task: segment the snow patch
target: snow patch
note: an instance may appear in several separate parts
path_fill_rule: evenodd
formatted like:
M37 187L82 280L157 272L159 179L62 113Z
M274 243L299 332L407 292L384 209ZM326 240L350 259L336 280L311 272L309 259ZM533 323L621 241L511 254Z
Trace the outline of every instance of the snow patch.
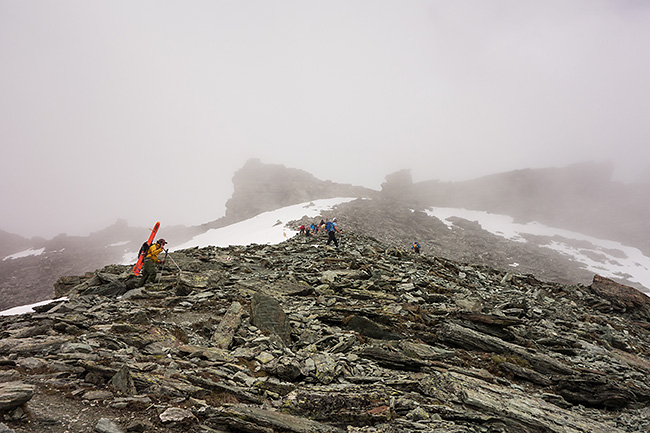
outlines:
M563 254L582 264L586 270L607 277L613 278L624 277L633 282L636 282L650 289L650 257L645 256L639 249L624 245L618 242L596 238L579 233L544 225L537 222L532 222L525 224L515 223L512 217L505 215L493 214L489 212L455 208L444 208L432 207L425 211L428 215L437 217L451 229L455 225L449 219L453 217L458 217L471 221L475 221L485 230L495 235L517 242L527 242L525 235L548 237L548 244L541 246Z
M17 315L34 312L33 308L39 306L48 304L53 302L64 301L68 298L64 297L58 299L42 301L40 302L28 305L16 307L0 312L0 316L6 316Z
M174 251L189 248L210 246L225 247L233 245L264 244L278 244L298 233L297 231L287 228L286 224L290 221L300 219L304 216L314 218L318 216L324 211L331 210L334 206L357 199L348 197L316 200L262 213L247 220L224 227L210 230L181 245L173 247L170 251Z
M45 250L45 248L41 248L35 250L31 248L30 249L20 252L7 256L3 259L3 261L11 259L11 260L30 256L37 256L42 254Z

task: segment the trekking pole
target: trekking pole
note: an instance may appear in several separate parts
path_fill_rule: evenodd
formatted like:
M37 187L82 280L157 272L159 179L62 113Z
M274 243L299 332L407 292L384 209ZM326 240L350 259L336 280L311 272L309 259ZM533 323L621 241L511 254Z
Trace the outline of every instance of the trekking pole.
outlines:
M179 275L182 271L181 268L179 266L175 261L173 258L174 257L169 256L170 259L172 262L177 268L179 272ZM166 260L167 258L168 256L166 256Z
M180 267L173 258L174 257L169 256L169 258L176 267L178 270L178 275L174 287L178 287L179 282L180 283L182 271ZM167 255L166 258L167 260Z
M160 283L167 259L169 256L168 249L166 249L165 252L165 258L163 261L163 265L160 271L157 275L157 283Z

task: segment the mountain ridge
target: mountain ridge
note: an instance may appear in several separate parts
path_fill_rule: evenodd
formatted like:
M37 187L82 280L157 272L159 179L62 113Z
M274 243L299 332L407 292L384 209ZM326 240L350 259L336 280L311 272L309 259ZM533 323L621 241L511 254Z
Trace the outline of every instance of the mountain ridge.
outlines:
M532 246L535 241L531 236L528 247L506 241L487 232L471 221L456 220L455 233L434 217L428 217L421 212L431 205L450 205L486 208L493 211L504 210L500 203L506 202L508 197L503 188L518 188L522 185L533 183L540 189L549 178L555 179L553 192L556 196L564 181L566 189L581 191L591 184L593 191L588 195L600 201L598 191L616 189L621 185L612 185L607 167L596 165L571 166L560 169L528 169L482 178L466 183L443 184L433 181L413 183L408 169L387 175L380 191L320 180L302 170L264 163L257 159L252 159L233 175L234 192L224 217L198 226L163 226L161 233L168 239L179 245L206 231L239 222L255 214L306 201L338 196L357 196L365 199L342 206L339 215L345 215L345 224L359 232L375 236L390 244L404 248L416 239L423 244L423 252L464 262L481 264L507 270L514 260L522 267L517 271L534 274L550 281L588 284L594 274L581 268L580 264L545 249ZM112 263L122 263L126 254L135 254L148 233L146 228L129 227L125 220L119 220L113 225L83 238L61 235L49 240L39 238L27 239L0 231L5 260L0 261L0 309L51 299L55 282L61 276L79 274ZM642 232L645 225L650 224L650 212L632 200L633 192L619 194L623 199L603 203L617 206L618 218L604 214L602 220L623 231L627 240L635 227L642 227L634 241L641 250L648 242ZM519 195L513 201L522 208L511 212L523 220L536 196L529 192L523 196ZM12 259L5 257L30 249L44 249L42 254ZM484 196L479 192L496 183L507 185L501 189L492 186L490 196ZM623 277L617 281L644 289ZM641 196L646 187L637 186L625 190L637 188ZM476 196L484 201L480 207L476 205ZM574 213L572 217L574 224L580 213ZM577 179L574 186L567 183L571 179ZM555 208L564 215L570 211ZM572 200L562 199L572 205Z
M582 163L560 168L524 169L486 176L468 181L445 183L434 181L426 181L413 184L412 194L430 206L451 207L462 207L509 215L522 222L534 221L608 239L618 240L637 247L650 257L650 203L642 198L650 195L650 184L644 183L626 184L612 180L613 165L605 163Z

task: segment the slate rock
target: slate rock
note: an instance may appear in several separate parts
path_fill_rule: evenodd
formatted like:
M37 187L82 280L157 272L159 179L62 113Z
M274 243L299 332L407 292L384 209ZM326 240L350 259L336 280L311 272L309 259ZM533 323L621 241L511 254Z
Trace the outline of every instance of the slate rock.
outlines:
M112 377L108 383L110 385L127 395L133 395L137 393L135 385L129 369L126 365L123 365L117 373Z
M257 425L269 427L268 432L280 431L290 433L345 433L342 429L305 418L279 412L248 406L237 405L221 409L219 416L226 418L228 423L237 426L239 421L252 422Z
M33 385L27 384L20 381L15 381L11 382L0 383L0 412L12 410L24 404L30 400L34 394L35 388Z
M185 423L197 421L196 420L195 416L188 410L176 407L172 407L165 410L159 417L161 421L165 424L174 422L175 423Z
M275 298L259 293L255 293L252 298L251 303L251 323L263 331L267 331L275 334L280 337L283 342L287 345L291 343L290 330L290 326L286 315L279 303Z
M3 423L0 423L0 433L15 433L15 431L7 426Z
M95 431L99 433L124 433L124 431L114 422L106 418L101 418L97 423L95 427Z
M349 317L344 320L344 324L350 329L354 330L365 336L377 339L388 340L396 340L401 338L399 335L386 329L368 318L356 315Z
M590 289L598 296L609 301L616 310L624 312L634 312L646 319L650 318L650 298L634 288L618 283L610 279L598 275L594 275Z
M243 312L242 306L238 301L234 301L219 324L212 337L213 344L222 349L227 349L230 347L235 332L240 325Z

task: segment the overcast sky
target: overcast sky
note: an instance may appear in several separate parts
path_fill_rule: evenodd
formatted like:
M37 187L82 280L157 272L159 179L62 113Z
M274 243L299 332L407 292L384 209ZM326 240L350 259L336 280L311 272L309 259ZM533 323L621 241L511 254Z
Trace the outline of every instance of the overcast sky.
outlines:
M457 180L528 167L562 166L581 161L614 160L619 177L632 179L650 166L650 2L642 0L461 1L303 0L164 1L0 0L0 191L2 199L0 229L24 235L86 234L124 218L134 226L204 223L221 217L232 191L231 176L250 157L303 169L321 179L379 188L386 174L410 167L414 180Z

